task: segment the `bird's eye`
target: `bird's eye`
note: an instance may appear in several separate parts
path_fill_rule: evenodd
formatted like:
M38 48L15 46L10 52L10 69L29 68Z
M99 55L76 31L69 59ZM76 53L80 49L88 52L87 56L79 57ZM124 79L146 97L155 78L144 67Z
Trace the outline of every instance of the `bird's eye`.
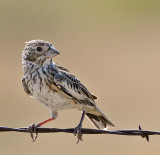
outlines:
M36 50L40 52L41 50L42 52L42 48L41 47L37 47Z

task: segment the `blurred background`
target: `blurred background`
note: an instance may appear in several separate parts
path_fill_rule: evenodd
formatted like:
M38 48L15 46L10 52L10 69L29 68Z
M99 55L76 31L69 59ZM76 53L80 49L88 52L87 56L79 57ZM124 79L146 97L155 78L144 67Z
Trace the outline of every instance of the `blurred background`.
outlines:
M21 53L25 45L24 42L35 39L41 39L46 40L54 44L54 46L62 53L53 60L66 67L81 80L84 85L99 98L97 104L108 117L115 123L116 129L138 129L139 123L143 129L154 130L160 130L160 43L160 0L98 0L53 0L37 1L29 0L25 1L15 0L0 0L0 72L0 126L17 127L29 126L34 123L38 123L50 117L50 110L25 94L21 85L21 79L23 75L21 63ZM40 134L36 142L32 143L29 133L7 133L0 133L0 154L9 154L16 155L21 154L25 155L32 154L38 155L51 154L74 154L78 155L83 154L87 154L98 155L96 154L143 155L157 154L160 150L159 146L160 140L160 136L152 136L149 143L140 137L121 136L109 135L86 135L83 137L84 141L76 145L76 137L71 134ZM81 112L74 110L59 111L59 116L56 121L46 124L45 127L69 128L74 127L79 123ZM88 128L94 128L86 118L83 127Z

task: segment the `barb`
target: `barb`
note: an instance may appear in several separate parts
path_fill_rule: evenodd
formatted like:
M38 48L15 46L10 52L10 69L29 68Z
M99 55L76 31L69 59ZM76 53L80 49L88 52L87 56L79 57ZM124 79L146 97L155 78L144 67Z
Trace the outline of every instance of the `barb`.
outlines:
M142 138L146 138L149 143L149 135L160 135L160 131L156 131L142 130L141 126L139 126L139 130L100 130L94 129L82 128L81 132L83 133L81 134L111 134L118 135L135 136L141 136ZM57 128L44 128L38 127L37 129L37 133L56 133L60 132L67 133L74 133L74 128L61 129ZM11 131L20 132L24 132L29 133L28 127L15 128L7 127L0 127L0 132L7 132Z

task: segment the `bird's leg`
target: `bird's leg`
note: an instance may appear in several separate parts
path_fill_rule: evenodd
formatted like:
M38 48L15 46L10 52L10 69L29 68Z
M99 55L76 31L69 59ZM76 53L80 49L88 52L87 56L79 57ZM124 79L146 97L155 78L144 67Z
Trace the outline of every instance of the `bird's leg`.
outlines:
M56 119L58 115L57 111L51 110L51 118L48 119L40 123L36 124L32 124L32 125L28 127L29 132L31 133L31 137L33 142L37 139L38 134L36 130L39 126L40 127L45 124L51 121Z
M84 111L83 110L82 116L80 122L76 128L74 130L74 135L77 136L78 140L77 142L78 144L79 140L84 141L82 139L82 135L81 131L82 125L86 112Z
M29 133L30 131L31 137L33 142L36 141L36 140L38 136L38 135L37 131L36 131L38 127L40 127L45 124L55 119L56 118L52 117L42 122L37 124L33 124L28 127Z

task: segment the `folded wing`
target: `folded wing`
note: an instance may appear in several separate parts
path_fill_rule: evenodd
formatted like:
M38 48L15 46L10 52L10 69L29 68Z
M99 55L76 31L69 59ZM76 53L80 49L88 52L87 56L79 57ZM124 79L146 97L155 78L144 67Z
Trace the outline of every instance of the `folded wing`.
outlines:
M91 94L83 84L73 75L66 69L64 67L60 66L56 65L58 66L56 66L59 72L56 73L54 77L54 82L59 88L60 89L67 95L74 98L75 100L81 104L85 105L83 106L88 106L95 107L95 101L93 100L97 99L97 97Z

